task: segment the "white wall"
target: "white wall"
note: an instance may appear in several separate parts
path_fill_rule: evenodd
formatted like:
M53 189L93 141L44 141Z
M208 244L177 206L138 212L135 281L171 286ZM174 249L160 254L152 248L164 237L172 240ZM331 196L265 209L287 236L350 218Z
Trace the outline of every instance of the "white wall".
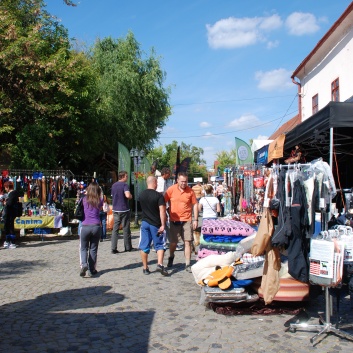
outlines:
M321 60L311 72L299 78L302 85L302 122L311 116L312 116L312 97L316 94L318 94L318 110L319 110L326 106L331 100L331 83L337 78L339 78L340 101L343 102L352 96L353 96L353 28L351 28L341 41L332 49L326 57Z

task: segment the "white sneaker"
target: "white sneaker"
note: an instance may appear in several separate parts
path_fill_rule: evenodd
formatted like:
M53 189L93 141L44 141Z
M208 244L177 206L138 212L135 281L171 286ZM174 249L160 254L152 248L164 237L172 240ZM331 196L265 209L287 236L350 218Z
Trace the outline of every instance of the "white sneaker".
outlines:
M17 245L13 244L9 244L8 249L13 249L17 248Z
M3 243L3 247L5 248L9 248L10 243L6 241Z
M184 250L184 246L179 244L178 244L176 248L176 251L180 251Z

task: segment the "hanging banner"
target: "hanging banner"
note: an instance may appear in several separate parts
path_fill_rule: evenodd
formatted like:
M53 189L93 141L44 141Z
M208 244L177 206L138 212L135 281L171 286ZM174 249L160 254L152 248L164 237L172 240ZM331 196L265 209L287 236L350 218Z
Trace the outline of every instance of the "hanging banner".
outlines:
M44 228L61 228L62 226L62 217L61 215L59 216L29 216L19 217L15 219L14 224L14 228L17 229L23 229Z
M236 160L236 165L250 164L253 163L253 154L252 154L250 146L244 141L240 139L235 137Z
M187 173L191 160L191 157L186 157L180 164L179 172L183 172Z
M174 179L175 177L175 183L177 180L177 176L180 170L180 146L178 146L177 150L176 163L173 169Z
M131 169L131 159L129 150L122 144L119 141L118 145L118 149L119 171L127 171L128 173L128 178L127 182L128 184L130 183Z
M275 140L269 144L268 153L268 158L267 163L268 163L275 159L281 158L283 157L283 153L285 138L285 134L280 134Z
M267 164L268 158L268 153L269 145L266 145L262 147L255 152L256 158L256 163L259 164Z

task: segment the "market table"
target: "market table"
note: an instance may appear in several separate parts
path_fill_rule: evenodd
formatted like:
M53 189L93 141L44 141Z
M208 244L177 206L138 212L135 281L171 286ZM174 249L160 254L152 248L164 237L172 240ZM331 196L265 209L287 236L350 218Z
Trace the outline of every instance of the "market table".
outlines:
M43 216L29 216L17 217L14 222L14 228L17 229L32 229L36 228L40 229L47 228L62 228L62 214L58 214L60 215L52 216L47 215ZM40 233L42 236L42 241L43 239L43 234L45 233Z

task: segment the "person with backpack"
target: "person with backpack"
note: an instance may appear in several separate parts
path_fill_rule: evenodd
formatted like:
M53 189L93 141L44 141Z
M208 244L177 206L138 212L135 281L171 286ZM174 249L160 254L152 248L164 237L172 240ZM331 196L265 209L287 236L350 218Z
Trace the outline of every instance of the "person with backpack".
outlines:
M86 194L82 200L84 211L84 216L82 222L82 227L80 237L80 261L81 265L80 276L83 278L88 270L88 276L93 276L98 273L96 266L99 241L101 236L101 228L100 213L103 203L102 191L97 182L91 182L86 190Z

